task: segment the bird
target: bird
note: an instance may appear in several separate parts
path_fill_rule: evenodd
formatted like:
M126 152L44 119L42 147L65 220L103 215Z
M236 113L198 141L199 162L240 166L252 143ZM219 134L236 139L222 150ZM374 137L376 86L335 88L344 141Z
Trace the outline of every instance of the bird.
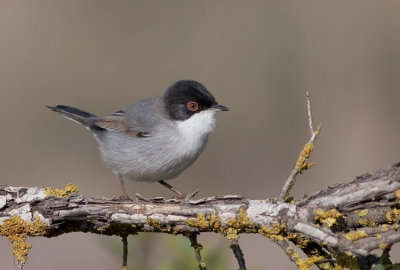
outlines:
M203 84L193 80L180 80L171 85L161 96L150 97L137 102L130 106L104 117L100 117L77 108L64 105L48 106L47 107L63 116L84 126L89 130L98 144L102 157L105 163L119 178L124 198L129 199L125 186L125 181L158 182L172 191L181 199L185 199L187 195L166 182L178 176L188 167L194 163L206 146L209 134L213 131L216 123L216 113L220 111L229 111L229 108L219 104Z

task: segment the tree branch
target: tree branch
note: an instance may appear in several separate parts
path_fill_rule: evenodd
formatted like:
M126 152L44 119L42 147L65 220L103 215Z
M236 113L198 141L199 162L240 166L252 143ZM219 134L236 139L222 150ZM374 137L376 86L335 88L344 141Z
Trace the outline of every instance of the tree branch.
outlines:
M291 190L293 187L296 180L296 176L306 170L315 165L315 162L307 163L308 158L310 157L313 150L315 141L321 130L321 125L319 124L317 129L314 131L313 123L313 119L311 109L311 104L310 95L307 90L306 96L308 116L308 121L311 135L309 141L305 145L298 158L296 163L284 185L278 197L279 201L284 201L288 199L290 195Z
M91 198L76 194L61 193L62 197L54 197L51 189L38 187L0 187L0 215L1 235L7 236L12 244L18 261L23 261L25 255L15 247L26 242L25 250L29 250L29 245L25 240L27 236L38 236L53 237L70 232L91 232L96 234L125 236L141 232L156 232L191 235L203 232L217 232L231 240L236 239L243 233L257 233L277 242L282 240L291 241L303 249L308 257L305 261L310 264L310 255L306 252L312 242L319 247L319 259L314 258L313 264L333 260L325 254L336 255L342 252L350 252L356 256L369 256L374 249L384 248L389 244L400 242L400 235L397 224L400 213L398 209L400 192L400 162L387 169L377 171L373 174L363 174L351 182L329 186L328 188L311 195L302 200L291 203L271 200L251 200L235 195L212 197L189 201L167 200L161 198L151 199L147 202L138 202ZM301 257L291 257L298 264Z
M123 236L122 238L123 248L123 261L122 268L123 270L127 270L127 263L128 249L128 245L127 236Z
M188 240L189 239L191 243L191 247L193 248L195 253L195 257L198 263L199 269L200 270L206 270L206 265L202 258L200 251L203 249L202 245L198 243L196 234L192 234L188 236Z
M236 259L237 259L239 267L239 270L244 270L248 269L246 268L244 256L242 251L239 245L238 240L239 239L232 239L231 242L230 247L232 250L234 254Z

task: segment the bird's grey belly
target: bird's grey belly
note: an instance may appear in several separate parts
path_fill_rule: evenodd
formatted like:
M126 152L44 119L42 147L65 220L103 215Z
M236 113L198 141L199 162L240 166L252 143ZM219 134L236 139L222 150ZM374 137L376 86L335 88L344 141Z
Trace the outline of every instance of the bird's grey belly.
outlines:
M146 138L131 137L124 134L110 132L100 138L95 136L96 140L99 142L101 153L106 164L112 169L115 174L122 176L125 180L153 182L161 180L168 180L176 177L196 160L204 148L207 142L207 136L188 145L183 144L181 138L152 137ZM119 136L118 140L115 136Z

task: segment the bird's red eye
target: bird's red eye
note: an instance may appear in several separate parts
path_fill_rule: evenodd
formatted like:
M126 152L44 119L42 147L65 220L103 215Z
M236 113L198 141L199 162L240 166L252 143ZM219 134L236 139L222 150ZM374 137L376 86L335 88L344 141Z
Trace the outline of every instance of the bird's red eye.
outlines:
M190 111L194 112L198 110L199 109L199 105L195 102L192 101L187 103L187 107Z

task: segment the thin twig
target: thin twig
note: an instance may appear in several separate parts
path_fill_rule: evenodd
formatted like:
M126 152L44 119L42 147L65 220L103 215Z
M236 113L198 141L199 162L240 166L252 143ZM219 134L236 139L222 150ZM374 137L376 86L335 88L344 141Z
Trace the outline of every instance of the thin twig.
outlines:
M315 131L313 125L313 119L311 109L311 104L310 95L307 90L306 97L307 102L308 120L311 135L309 140L302 150L294 168L291 172L282 189L278 197L278 201L284 201L289 198L290 193L293 186L296 180L296 176L303 171L313 166L315 163L306 163L311 154L314 146L315 141L320 131L320 123Z
M314 131L313 124L313 119L311 109L311 104L310 95L309 91L306 92L307 108L308 114L309 126L311 135L312 135Z
M281 248L293 263L296 263L296 261L293 257L294 252L293 248L292 248L287 240L281 240L276 242Z
M296 168L294 168L291 172L282 189L280 194L278 198L280 201L284 201L285 199L289 197L290 192L294 184L295 180L296 177L299 172L300 171Z
M292 262L298 265L298 261L304 261L304 259L300 257L300 256L292 247L286 239L275 242L282 248L282 249ZM325 267L321 267L320 264L326 263L330 263L333 261L331 260L320 260L322 261L315 262L315 266L319 269L326 269Z
M188 237L191 243L191 247L193 248L195 253L195 257L198 263L199 269L202 270L206 270L206 265L201 256L200 252L202 249L203 248L202 245L198 243L196 234L192 234L188 236Z
M237 239L232 239L234 240L231 240L230 248L232 249L235 256L238 262L239 266L239 270L244 270L248 269L246 268L244 256L242 251L240 247Z
M123 236L122 238L123 248L123 263L122 268L123 270L127 270L128 269L127 266L127 261L128 249L128 245L127 236Z

